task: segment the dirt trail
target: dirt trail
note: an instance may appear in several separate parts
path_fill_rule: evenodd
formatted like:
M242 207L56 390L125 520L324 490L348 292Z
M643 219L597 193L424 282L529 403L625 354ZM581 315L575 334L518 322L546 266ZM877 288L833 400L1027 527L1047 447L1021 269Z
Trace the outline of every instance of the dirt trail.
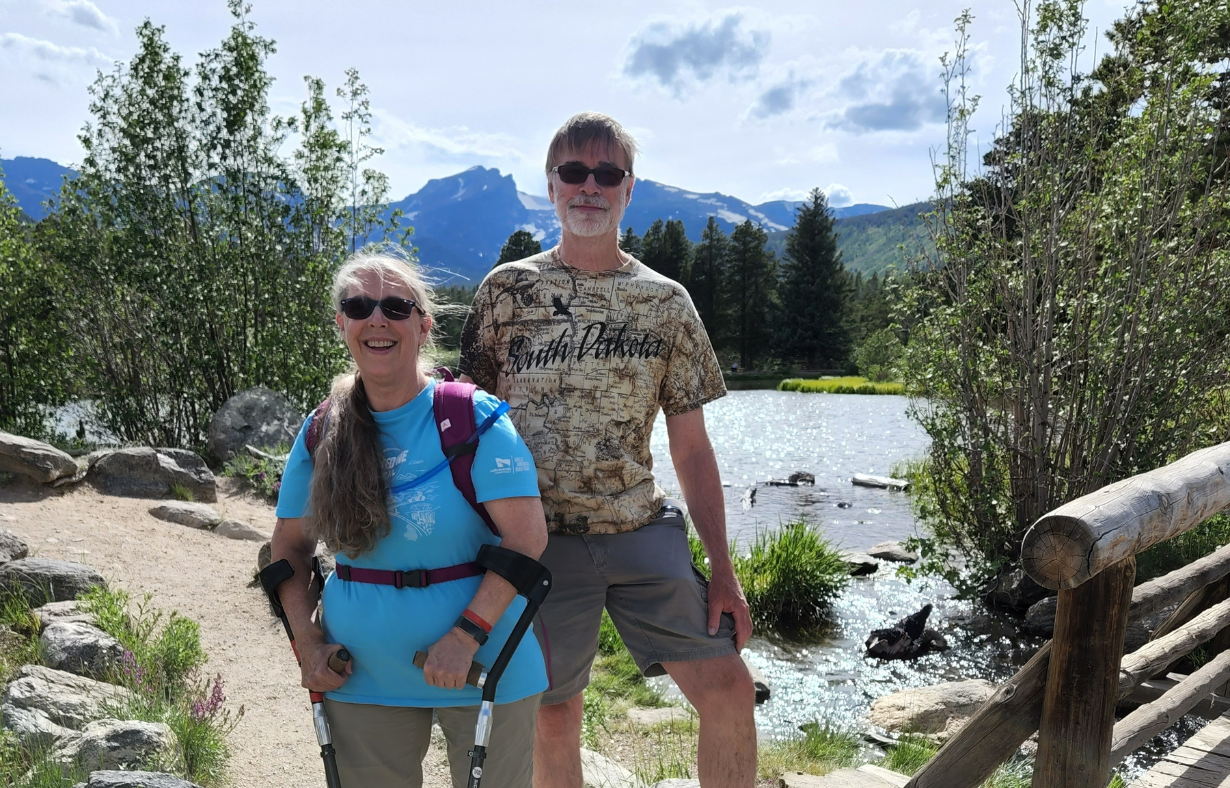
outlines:
M235 540L158 520L147 513L153 501L105 496L84 484L62 491L29 484L19 478L0 486L0 523L25 539L33 556L78 561L91 565L111 583L131 592L136 599L149 592L153 607L177 611L200 623L202 644L209 656L206 673L222 673L229 709L246 709L230 740L232 749L230 776L233 785L272 788L315 788L324 784L306 691L299 688L299 675L283 631L270 614L260 588L251 586L259 543ZM237 491L231 479L220 479L217 509L226 517L243 521L271 533L274 522L273 507ZM424 766L426 787L449 787L447 767L439 743L435 742Z

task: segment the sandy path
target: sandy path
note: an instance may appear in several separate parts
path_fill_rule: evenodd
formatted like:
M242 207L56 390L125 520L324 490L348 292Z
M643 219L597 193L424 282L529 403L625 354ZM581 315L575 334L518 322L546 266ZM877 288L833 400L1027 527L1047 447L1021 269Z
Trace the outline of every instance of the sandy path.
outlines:
M210 658L204 671L223 675L230 710L243 706L246 713L231 737L232 755L230 774L233 785L296 788L325 786L306 693L299 686L299 675L283 631L272 617L260 588L248 586L255 572L259 543L226 539L215 534L161 521L149 515L150 500L104 496L85 484L63 491L30 485L20 478L0 486L0 524L25 538L32 556L78 561L93 566L111 583L129 591L137 598L151 593L153 607L176 611L200 623L202 644ZM214 506L226 517L244 521L271 533L275 517L272 506L237 492L231 480L220 478L219 500ZM440 748L434 745L425 765L426 786L438 788L450 785Z

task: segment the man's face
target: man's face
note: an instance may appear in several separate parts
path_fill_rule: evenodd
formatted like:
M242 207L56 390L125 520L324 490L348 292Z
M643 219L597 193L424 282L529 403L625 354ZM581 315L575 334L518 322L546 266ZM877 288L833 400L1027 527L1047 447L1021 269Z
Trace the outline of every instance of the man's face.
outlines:
M564 230L574 235L586 237L600 236L618 230L626 207L630 200L634 178L626 176L618 186L605 188L598 185L592 173L583 184L564 184L555 173L548 175L548 193ZM554 164L558 165L578 163L590 168L608 165L628 170L626 156L620 147L592 146L585 151L564 151Z

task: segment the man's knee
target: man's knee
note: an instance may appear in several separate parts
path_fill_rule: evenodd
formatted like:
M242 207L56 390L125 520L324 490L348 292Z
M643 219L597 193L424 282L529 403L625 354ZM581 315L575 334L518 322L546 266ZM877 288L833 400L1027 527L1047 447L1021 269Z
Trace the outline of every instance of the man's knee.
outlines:
M688 699L702 716L711 711L726 713L743 708L752 709L755 704L755 685L747 668L739 655L731 655L688 663L684 663L694 675Z
M542 737L548 737L552 738L566 736L579 735L583 713L583 695L580 693L562 702L548 705L543 705L539 708L537 720L537 736Z

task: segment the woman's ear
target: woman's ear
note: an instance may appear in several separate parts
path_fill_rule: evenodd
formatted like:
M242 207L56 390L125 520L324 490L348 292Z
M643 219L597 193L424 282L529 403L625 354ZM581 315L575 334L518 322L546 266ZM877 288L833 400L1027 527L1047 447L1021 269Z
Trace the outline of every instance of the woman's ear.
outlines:
M433 325L433 318L429 315L423 315L420 325L421 328L420 333L419 347L421 348L425 343L431 328Z

